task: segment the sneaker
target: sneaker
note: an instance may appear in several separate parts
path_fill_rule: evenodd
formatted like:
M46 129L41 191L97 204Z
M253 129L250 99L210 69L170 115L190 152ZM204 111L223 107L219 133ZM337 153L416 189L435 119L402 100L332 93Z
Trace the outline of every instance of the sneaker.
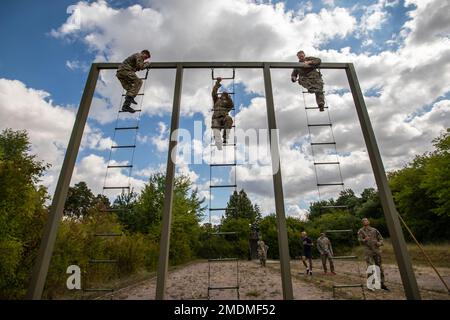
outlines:
M323 275L328 275L328 273L326 271L321 274Z
M309 271L310 272L308 268L307 268L305 272L305 275L309 275Z
M309 275L312 276L312 271L309 271Z
M219 140L221 139L217 140L216 139L215 144L218 149L218 150L222 150L222 148L223 144L221 140Z
M129 106L125 105L122 107L122 111L125 112L135 113L137 111L135 110Z
M331 275L335 275L337 274L333 271L332 270Z

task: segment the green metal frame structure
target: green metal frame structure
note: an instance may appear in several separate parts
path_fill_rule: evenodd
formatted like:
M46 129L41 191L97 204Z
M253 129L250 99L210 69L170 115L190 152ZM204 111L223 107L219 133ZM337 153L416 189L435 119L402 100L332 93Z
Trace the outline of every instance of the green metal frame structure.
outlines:
M288 69L304 67L302 63L292 62L153 62L149 68L154 69L175 69L176 73L168 155L167 162L166 184L159 258L158 264L157 277L156 299L165 299L165 295L167 279L174 179L177 143L177 138L174 134L179 127L183 74L184 69L238 68L263 69L268 125L270 135L275 203L277 222L283 298L287 300L293 300L293 294L287 233L278 138L271 79L271 69ZM50 209L49 217L45 227L37 258L34 265L27 293L26 299L41 299L56 238L59 224L63 216L63 210L82 137L100 71L117 69L120 63L93 63L90 69L57 184ZM407 299L417 300L421 298L404 237L387 179L386 174L375 136L354 67L352 63L321 63L319 69L344 69L346 73L377 185L385 217L391 238L405 293Z

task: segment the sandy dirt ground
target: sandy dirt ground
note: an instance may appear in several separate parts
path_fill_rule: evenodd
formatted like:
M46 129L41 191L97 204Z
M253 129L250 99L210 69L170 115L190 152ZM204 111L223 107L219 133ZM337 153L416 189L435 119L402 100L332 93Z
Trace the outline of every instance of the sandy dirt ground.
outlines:
M363 299L361 288L338 289L334 298L332 288L333 284L365 284L365 263L352 261L335 261L337 275L322 274L320 260L313 260L313 276L304 275L305 268L298 259L290 262L294 295L294 299L301 300L356 299ZM239 261L239 299L244 300L275 300L282 299L282 292L280 272L280 266L278 261L268 261L266 268L259 267L258 261ZM167 298L175 300L208 299L208 262L200 261L169 271L167 287ZM430 267L414 267L423 299L450 299L445 288ZM364 290L365 298L369 300L388 299L404 299L404 294L398 269L395 265L385 265L386 284L390 288L389 292L381 290L371 292ZM103 297L104 299L125 300L155 299L156 277L132 286L120 289L109 295ZM211 264L211 286L233 286L237 284L236 262L221 262ZM237 290L213 290L211 294L211 299L222 299L227 300L238 299ZM450 268L438 268L446 281L450 284Z
M313 260L313 267L314 269L312 278L303 276L303 280L309 284L314 284L318 287L324 290L332 290L333 284L366 284L366 266L365 262L359 261L334 261L337 274L334 276L329 274L324 275L322 271L322 266L320 260ZM420 292L423 299L442 300L450 300L450 296L445 287L434 272L432 268L421 266L414 266L414 269ZM385 282L390 291L378 290L374 292L370 291L365 287L364 294L367 300L394 300L405 299L403 287L398 267L391 264L384 264ZM360 288L337 289L335 299L361 299L364 297ZM293 275L303 273L305 269L303 265L298 261L294 261L291 265L291 272ZM450 268L437 268L449 287L450 285ZM279 265L274 265L275 268L279 269Z

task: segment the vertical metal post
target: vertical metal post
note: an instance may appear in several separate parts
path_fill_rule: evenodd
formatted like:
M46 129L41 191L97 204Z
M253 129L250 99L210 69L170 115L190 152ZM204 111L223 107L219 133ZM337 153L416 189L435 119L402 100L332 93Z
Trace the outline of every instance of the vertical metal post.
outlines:
M183 66L180 64L177 65L176 74L171 125L170 138L167 163L167 169L165 187L165 196L163 209L162 226L160 244L160 252L159 256L157 276L156 299L161 300L165 298L166 282L167 278L169 254L170 239L172 212L173 192L175 173L175 168L177 144L177 131L179 127L180 108L182 88Z
M33 268L32 275L26 296L26 299L41 299L53 251L59 225L63 215L63 211L69 187L78 152L89 111L98 78L99 70L96 64L92 64L86 83L70 139L65 156L51 205L48 220L45 227L37 258Z
M290 260L286 222L282 181L278 139L278 134L275 115L270 68L269 64L264 63L264 78L266 102L269 134L273 174L273 180L278 230L278 238L280 261L280 266L283 294L283 298L286 300L293 300L293 294L290 264Z
M346 72L363 134L377 185L380 198L389 232L394 250L405 292L407 299L418 300L421 298L404 237L399 220L398 215L388 183L385 171L377 144L375 136L369 117L361 90L353 64L349 63Z

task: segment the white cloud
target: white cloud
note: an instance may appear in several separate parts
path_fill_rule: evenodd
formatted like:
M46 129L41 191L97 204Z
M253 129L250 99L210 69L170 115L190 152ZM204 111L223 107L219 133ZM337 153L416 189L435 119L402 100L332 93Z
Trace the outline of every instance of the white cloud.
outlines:
M30 88L20 81L16 80L0 79L0 129L11 128L14 130L25 130L28 132L32 148L31 152L37 155L39 160L41 160L52 165L42 180L43 184L49 187L49 193L52 194L62 165L65 151L67 147L75 119L75 112L74 108L55 105L50 98L50 94L44 91ZM109 149L112 143L111 138L107 137L97 128L86 125L85 132L81 144L81 150L105 150Z
M73 61L68 60L66 61L66 65L70 70L74 71L77 70L81 70L85 72L89 70L89 68L86 62L82 62L77 60L71 60Z
M448 38L450 34L450 25L448 17L448 13L450 10L450 4L448 1L430 0L426 1L420 0L408 0L404 2L406 7L413 5L417 8L409 12L411 19L405 23L404 27L405 33L409 33L409 35L405 42L421 45L420 44L428 42L439 41L443 38L447 37Z
M364 12L361 18L360 23L360 31L363 35L367 36L371 32L375 30L380 30L385 22L386 23L389 16L385 8L388 6L393 6L393 3L387 3L386 0L379 0L374 4L370 5L363 8Z
M105 0L88 4L82 1L76 5L76 11L81 17L80 28L73 28L73 19L69 18L61 27L53 31L54 36L62 38L79 39L96 53L96 60L121 61L132 52L148 47L152 52L152 61L215 60L227 60L231 57L235 60L288 60L295 56L299 46L310 48L336 37L344 37L353 31L356 21L345 8L335 8L314 13L308 13L303 18L291 11L286 11L282 3L274 4L259 4L245 0L236 0L232 3L217 0L188 2L155 0L149 2L151 9L136 5L122 9L110 8ZM150 114L158 114L171 111L174 73L166 71L150 70L150 82L145 92L143 111ZM182 114L190 116L194 112L203 112L205 116L210 105L210 94L204 89L211 84L205 81L209 76L209 70L191 75L185 71ZM104 72L103 77L104 83L100 83L97 89L102 95L111 99L113 106L118 104L120 87L112 72Z
M103 157L92 154L81 159L75 169L73 175L72 184L82 181L85 181L94 194L104 194L112 200L123 191L121 190L112 190L114 191L103 190L103 186L110 187L125 187L131 185L131 186L135 192L140 193L145 183L145 181L133 177L129 178L128 173L125 169L108 169L108 171L105 180L105 175L107 166L107 162ZM114 161L110 161L110 165L119 165L124 163Z
M334 5L335 7L335 0L322 0L323 4L329 6L333 7Z
M169 142L168 137L168 129L165 123L164 122L160 122L158 123L159 129L158 127L159 131L158 136L153 137L152 136L151 141L156 147L159 152L163 152L168 150L168 146Z
M404 26L401 35L391 39L399 44L399 48L371 55L366 53L355 54L350 47L337 50L325 49L327 41L354 35L364 36L365 45L370 47L373 32L383 27L389 17L386 8L397 6L399 2L380 0L365 8L360 29L356 28L357 21L351 9L338 7L333 1L325 1L329 6L316 13L287 11L283 4L260 4L244 0L223 1L209 0L190 2L154 0L148 2L149 8L137 5L122 9L111 8L106 1L89 3L81 2L76 5L78 18L72 15L63 25L52 33L55 37L82 41L96 56L97 61L120 61L131 53L147 47L152 51L153 61L295 61L295 53L301 47L310 55L319 56L323 61L354 62L363 92L377 91L378 95L365 98L385 166L389 170L398 168L418 154L430 149L432 139L449 124L449 101L443 98L450 90L449 24L446 15L449 4L445 1L406 1L404 6L415 5L414 9L409 11L410 19ZM283 166L282 170L288 214L301 215L302 202L313 198L315 177L307 144L307 129L299 85L290 83L288 70L273 70L272 75ZM345 182L357 192L362 188L373 185L373 177L345 75L343 71L323 70L338 151L346 154L342 158L342 169ZM211 79L209 70L186 70L183 84L182 115L187 117L198 111L205 116L205 122L209 127ZM144 97L143 112L151 115L168 114L171 110L174 78L174 71L151 70ZM266 212L273 211L273 188L270 162L266 164L238 167L238 182L259 202ZM103 72L96 91L103 97L94 101L91 117L103 124L113 121L114 110L119 105L121 88L113 72ZM267 122L264 98L257 97L236 116L239 129L267 128ZM247 93L265 94L260 70L238 70L238 82L244 85ZM63 128L50 128L62 136L55 140L65 146L73 121L74 113L44 101L48 96L37 98L45 108L52 108L72 120L59 125ZM158 134L150 139L160 152L166 152L168 147L167 127L160 124ZM98 135L97 140L106 139L99 143L86 143L90 147L102 149L111 141ZM200 181L198 174L184 164L180 169ZM197 141L194 152L209 155L209 149L199 150L201 143ZM315 133L316 138L326 138L326 131ZM332 90L347 89L344 93ZM43 132L49 131L48 123Z
M25 130L28 132L32 148L31 152L37 155L39 160L52 164L49 175L43 179L45 184L53 184L56 180L54 176L58 171L68 142L75 117L74 110L71 108L54 105L50 98L50 94L44 91L29 88L19 80L0 79L0 129L11 128L14 130Z

